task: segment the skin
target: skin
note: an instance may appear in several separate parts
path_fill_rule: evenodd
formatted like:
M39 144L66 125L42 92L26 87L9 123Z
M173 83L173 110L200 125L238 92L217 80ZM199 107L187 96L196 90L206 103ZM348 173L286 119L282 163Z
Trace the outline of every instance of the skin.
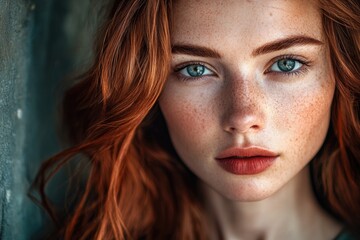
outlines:
M335 82L332 76L327 47L321 25L321 15L314 1L282 1L278 0L256 1L242 1L238 0L214 1L189 0L176 2L174 6L174 25L172 29L172 45L192 45L209 48L219 53L218 57L198 56L190 52L185 53L173 52L172 70L159 101L161 110L165 118L172 142L178 154L183 161L202 181L205 194L210 235L216 239L219 234L225 239L332 239L342 227L323 211L316 201L311 188L308 165L323 143L329 126L331 105L335 87ZM215 159L221 151L231 147L240 147L245 148L250 146L265 148L279 155L275 162L266 170L258 174L238 175L227 172L218 165ZM323 44L310 43L290 46L285 49L254 55L254 50L271 42L298 35L312 37ZM297 69L289 75L278 70L277 65L278 57L285 56L296 59ZM189 77L186 66L197 63L207 68L202 77Z

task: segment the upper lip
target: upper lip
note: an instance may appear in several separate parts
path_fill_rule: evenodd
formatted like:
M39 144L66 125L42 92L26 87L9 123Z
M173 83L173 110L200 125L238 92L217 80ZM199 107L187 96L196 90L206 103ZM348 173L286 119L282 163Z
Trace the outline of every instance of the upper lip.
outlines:
M232 158L239 158L258 157L276 157L279 155L278 154L271 151L261 147L254 146L245 148L235 147L229 148L221 152L220 153L216 158L218 160Z

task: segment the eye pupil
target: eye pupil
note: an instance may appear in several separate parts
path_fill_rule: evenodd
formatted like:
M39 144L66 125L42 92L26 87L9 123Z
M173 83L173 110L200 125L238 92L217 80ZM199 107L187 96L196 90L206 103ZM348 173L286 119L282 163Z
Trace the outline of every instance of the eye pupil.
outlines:
M190 76L195 77L203 75L204 71L205 71L205 67L201 65L191 65L187 67L187 72Z
M280 70L286 72L288 72L294 69L295 65L295 60L289 59L281 59L283 60L279 60L277 64Z

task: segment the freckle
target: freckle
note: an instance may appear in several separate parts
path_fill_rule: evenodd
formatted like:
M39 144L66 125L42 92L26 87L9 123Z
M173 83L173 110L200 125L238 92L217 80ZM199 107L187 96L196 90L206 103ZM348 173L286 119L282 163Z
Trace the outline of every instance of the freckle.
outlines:
M273 15L271 11L269 15L270 16L272 16Z

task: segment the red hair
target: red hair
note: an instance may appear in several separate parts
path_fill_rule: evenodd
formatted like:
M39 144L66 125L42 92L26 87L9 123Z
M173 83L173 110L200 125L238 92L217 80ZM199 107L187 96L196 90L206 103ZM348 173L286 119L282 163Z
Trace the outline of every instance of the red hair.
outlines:
M322 199L325 207L343 221L351 228L355 231L359 231L360 223L360 67L360 2L356 0L321 0L320 5L323 15L323 26L329 47L332 67L336 83L335 95L332 108L332 122L327 139L324 144L323 149L313 161L313 171L315 188Z
M89 166L84 190L80 192L72 210L66 213L60 233L65 239L162 239L207 239L203 224L203 210L201 206L201 195L197 186L198 180L180 161L171 145L162 115L157 105L157 101L168 75L171 52L171 1L124 0L116 2L108 20L100 37L95 63L65 95L63 107L64 120L73 146L48 160L43 164L34 182L34 186L39 190L41 203L56 222L57 216L45 195L45 187L50 178L69 160L80 161L75 155L81 154ZM322 149L312 163L312 167L315 189L325 207L350 227L360 226L360 180L360 128L359 117L360 71L360 3L354 0L340 1L333 0L329 1L323 0L320 5L323 13L323 24L329 47L336 84L336 90L332 112L332 123L326 140Z

